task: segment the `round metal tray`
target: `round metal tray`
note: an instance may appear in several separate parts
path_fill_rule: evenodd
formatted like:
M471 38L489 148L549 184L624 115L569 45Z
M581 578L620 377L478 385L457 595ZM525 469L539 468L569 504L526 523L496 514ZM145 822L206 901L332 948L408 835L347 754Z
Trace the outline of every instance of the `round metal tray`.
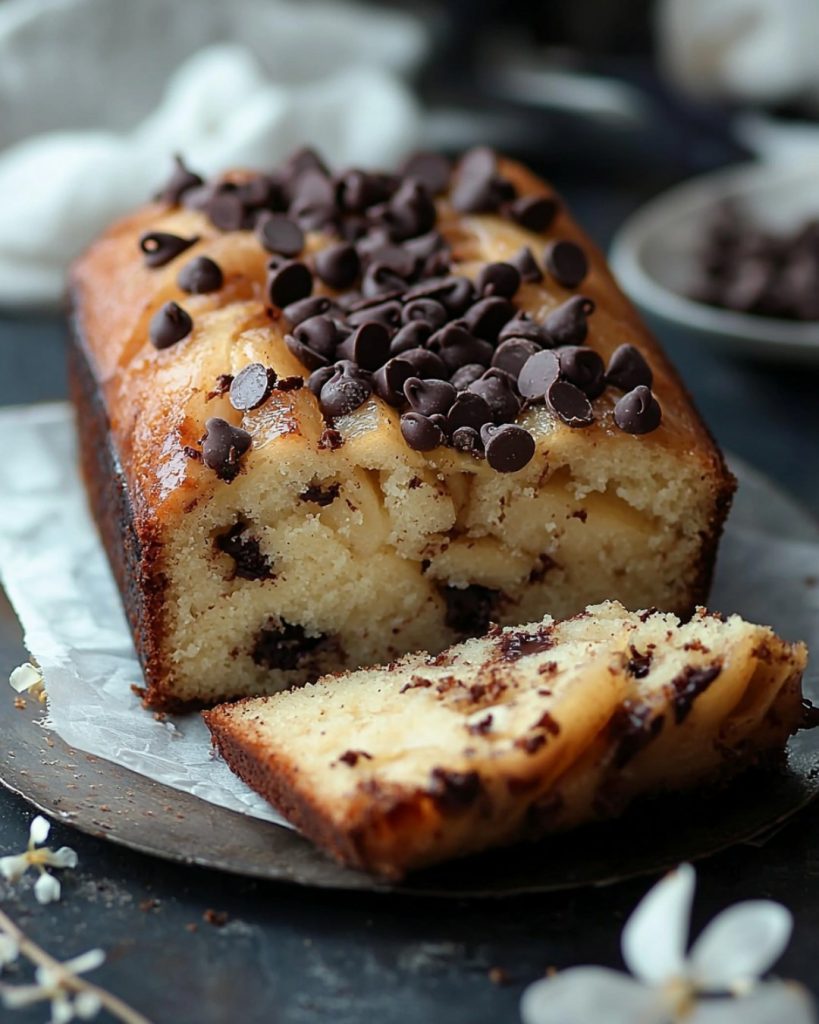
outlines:
M69 748L57 735L37 725L44 709L30 697L18 708L11 692L0 703L0 725L5 753L0 782L40 810L83 831L151 855L250 876L323 888L448 897L495 897L605 884L644 873L654 873L685 860L694 860L767 833L801 809L819 793L819 729L792 737L781 769L752 771L720 791L644 802L614 822L593 825L532 845L491 852L420 873L401 885L393 885L335 865L295 832L216 806L154 782L123 767ZM733 463L743 482L733 517L742 525L777 529L780 535L809 540L819 538L813 519L757 474ZM26 658L19 626L7 599L0 594L0 663L6 670ZM816 682L806 680L808 695L819 699Z

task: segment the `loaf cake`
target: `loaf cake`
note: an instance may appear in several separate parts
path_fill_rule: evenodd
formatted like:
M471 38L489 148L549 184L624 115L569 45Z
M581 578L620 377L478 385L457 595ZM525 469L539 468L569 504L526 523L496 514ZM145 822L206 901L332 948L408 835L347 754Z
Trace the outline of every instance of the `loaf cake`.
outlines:
M606 602L559 624L548 618L520 627L492 628L485 638L468 640L437 655L412 654L389 666L328 677L290 692L227 704L204 713L215 744L233 770L285 814L305 835L345 864L394 879L430 864L613 815L638 795L681 790L738 771L767 753L779 751L803 718L800 679L806 663L805 645L784 643L768 628L699 611L683 626L671 613L629 613L617 602Z
M604 261L552 190L519 165L478 148L454 165L431 154L414 154L397 175L350 170L332 174L313 152L301 151L272 173L237 172L207 183L180 162L160 198L114 225L75 265L71 279L73 335L70 366L84 471L93 511L117 577L144 669L148 703L160 709L212 704L225 698L270 693L332 671L379 663L422 648L434 652L486 629L490 620L508 624L576 613L589 603L615 597L631 608L653 606L687 615L704 599L734 482L677 377L608 272Z

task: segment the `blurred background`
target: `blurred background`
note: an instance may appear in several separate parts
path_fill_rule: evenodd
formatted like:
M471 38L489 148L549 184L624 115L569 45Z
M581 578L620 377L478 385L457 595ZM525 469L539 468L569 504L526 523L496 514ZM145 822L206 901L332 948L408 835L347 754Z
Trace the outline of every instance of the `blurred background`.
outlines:
M670 350L720 442L768 473L819 513L819 465L819 220L819 0L437 0L348 4L327 0L0 0L0 402L23 402L64 397L62 291L69 261L115 216L148 197L168 176L172 153L181 152L194 169L211 173L231 165L270 166L300 144L316 145L332 164L391 165L413 148L433 148L454 154L473 144L490 144L529 163L563 192L578 219L603 247L613 246L615 271Z

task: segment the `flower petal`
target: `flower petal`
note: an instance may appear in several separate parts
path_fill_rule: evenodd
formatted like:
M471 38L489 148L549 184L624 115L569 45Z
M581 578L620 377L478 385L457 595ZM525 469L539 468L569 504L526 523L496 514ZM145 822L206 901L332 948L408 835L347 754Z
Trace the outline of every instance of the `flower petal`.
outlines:
M776 981L759 985L747 996L740 998L706 999L700 1001L692 1014L685 1019L687 1024L771 1024L776 1021L785 1024L817 1024L816 1010L811 996L807 990L797 983Z
M104 951L98 948L94 948L63 963L63 968L73 974L79 974L88 972L97 968L103 964L106 958Z
M74 1018L74 1008L71 1001L66 994L61 993L52 999L51 1004L51 1019L50 1024L69 1024Z
M692 865L684 864L664 878L650 890L633 911L624 928L621 939L621 949L624 961L633 974L646 983L657 984L684 973L685 956L691 908L696 878Z
M74 1003L74 1010L77 1017L84 1020L89 1020L96 1016L102 1008L102 1004L99 998L94 992L86 991L82 991L75 996Z
M19 957L19 947L16 941L11 937L4 934L0 934L0 970L4 966L13 962Z
M36 882L34 888L35 897L40 904L47 904L51 902L59 901L61 894L61 886L59 880L54 876L46 872L41 873Z
M0 875L9 882L17 882L25 873L28 870L29 862L25 854L0 857Z
M44 862L50 866L61 868L76 868L78 863L78 858L76 853L73 849L66 847L62 847L55 851L42 851Z
M19 985L3 985L0 989L0 996L4 1007L12 1009L27 1007L50 997L50 991L37 984L23 984Z
M37 815L32 821L30 827L30 839L34 844L39 845L45 842L48 837L50 830L50 822L41 815Z
M601 967L581 966L564 971L532 984L524 991L521 1001L521 1014L524 1024L588 1024L592 1021L604 1021L608 1024L663 1024L665 1016L659 994L645 987L622 973Z
M43 679L42 675L38 669L30 663L26 663L15 668L11 673L9 679L9 683L16 692L21 693L34 687L41 683Z
M740 903L722 912L707 925L692 947L689 957L691 978L701 991L728 991L736 984L761 977L779 958L788 944L793 926L792 915L785 907L772 901L758 900Z

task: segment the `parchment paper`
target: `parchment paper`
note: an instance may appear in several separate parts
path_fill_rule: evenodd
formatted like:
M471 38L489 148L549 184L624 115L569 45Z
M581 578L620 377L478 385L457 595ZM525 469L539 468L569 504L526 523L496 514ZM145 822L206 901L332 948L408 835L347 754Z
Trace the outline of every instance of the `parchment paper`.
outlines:
M209 735L198 714L168 717L163 723L144 710L131 688L143 682L118 592L89 512L77 469L75 428L69 405L56 404L3 410L0 415L3 456L0 460L0 578L23 626L26 646L42 668L48 695L46 726L55 730L71 746L130 768L156 781L248 815L287 825L270 807L231 773L224 763L211 757ZM710 607L770 624L787 639L803 639L819 653L819 531L766 483L735 466L741 481L740 492L723 542Z

